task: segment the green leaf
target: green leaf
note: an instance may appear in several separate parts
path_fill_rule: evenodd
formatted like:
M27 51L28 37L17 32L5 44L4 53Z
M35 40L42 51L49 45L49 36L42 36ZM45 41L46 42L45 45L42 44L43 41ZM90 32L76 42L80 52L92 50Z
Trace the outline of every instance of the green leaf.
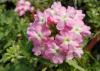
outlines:
M0 3L3 3L7 1L8 0L0 0Z
M1 65L0 66L0 71L6 71L4 67Z
M20 59L24 58L23 57L22 53L19 46L17 45L13 45L13 46L8 48L8 49L5 50L8 52L4 53L4 54L1 60L4 64L6 62L9 61L14 62L19 60Z
M76 69L78 69L80 71L87 71L85 69L78 65L77 61L75 60L69 60L65 62L69 63L68 64Z
M4 33L0 32L0 40L4 37Z
M48 70L47 69L47 67L45 67L41 70L44 71Z

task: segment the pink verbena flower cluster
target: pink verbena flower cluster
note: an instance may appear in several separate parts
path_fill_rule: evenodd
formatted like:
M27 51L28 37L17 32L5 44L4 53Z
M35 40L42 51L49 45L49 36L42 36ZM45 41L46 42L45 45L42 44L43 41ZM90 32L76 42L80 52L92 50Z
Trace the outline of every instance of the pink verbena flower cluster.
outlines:
M32 7L30 2L25 0L18 0L15 11L17 12L19 16L23 16L27 11L32 12L33 8L34 7Z
M50 6L52 7L45 10L44 11L44 12L37 11L37 13L35 15L35 19L33 23L31 23L27 30L28 38L33 43L34 47L32 51L33 51L36 56L41 56L46 59L47 59L56 64L60 64L64 62L66 60L70 60L74 58L80 58L82 56L83 52L82 47L81 49L83 41L83 40L85 37L90 35L90 27L86 26L83 21L84 16L85 16L82 12L82 10L76 10L75 8L68 6L67 10L66 8L62 6L60 2L54 2L52 6Z

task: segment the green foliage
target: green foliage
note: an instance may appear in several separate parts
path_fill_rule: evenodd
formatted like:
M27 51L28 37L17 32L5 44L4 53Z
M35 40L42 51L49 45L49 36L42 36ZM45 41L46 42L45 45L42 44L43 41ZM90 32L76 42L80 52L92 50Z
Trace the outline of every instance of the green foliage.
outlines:
M31 2L36 9L38 9L42 10L42 11L48 7L52 4L53 0L31 0Z
M86 17L87 21L94 31L100 31L100 1L98 0L85 0L84 3L86 4L85 7L87 16Z
M87 71L85 69L78 65L76 60L69 60L71 61L66 61L68 64L76 69L78 69L80 71Z
M6 51L8 51L3 55L2 60L3 64L4 63L10 60L12 61L10 62L15 62L19 59L23 58L22 54L21 56L22 52L20 50L19 46L15 46L15 44L13 47L9 47Z

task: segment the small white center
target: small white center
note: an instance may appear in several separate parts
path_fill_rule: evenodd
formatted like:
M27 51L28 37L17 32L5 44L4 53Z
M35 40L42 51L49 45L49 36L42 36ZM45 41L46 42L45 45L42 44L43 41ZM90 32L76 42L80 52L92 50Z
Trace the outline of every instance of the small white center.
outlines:
M77 34L80 34L82 29L81 28L80 26L74 26L72 30L74 32Z
M40 23L43 24L45 23L45 19L42 15L40 18Z

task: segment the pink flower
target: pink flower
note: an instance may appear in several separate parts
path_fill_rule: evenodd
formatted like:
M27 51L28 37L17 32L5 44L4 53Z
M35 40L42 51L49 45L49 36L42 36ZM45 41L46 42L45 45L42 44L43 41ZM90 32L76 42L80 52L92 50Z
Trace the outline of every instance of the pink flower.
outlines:
M37 14L35 16L35 21L39 23L35 23L37 24L41 24L41 25L46 23L46 18L44 14L42 12L38 11L37 10Z
M72 51L68 51L65 59L67 60L71 60L75 57L74 56Z
M75 8L68 6L67 10L66 8L62 6L60 2L54 2L52 6L50 6L52 7L45 10L44 11L44 12L37 11L37 13L35 15L34 19L35 19L33 23L30 23L30 24L27 30L28 38L33 43L34 47L32 50L32 51L34 54L34 55L43 57L44 58L49 60L55 64L60 64L67 60L70 60L76 58L81 58L81 57L83 53L83 49L81 48L83 43L84 38L90 35L91 34L90 31L90 27L84 24L83 19L85 15L83 14L81 10L76 10ZM23 11L22 13L24 13Z
M59 2L54 2L51 7L52 9L53 7L53 9L62 7L61 3Z
M59 30L63 30L65 27L67 23L68 17L66 13L64 13L56 19L58 20L57 24L57 29Z
M78 47L80 42L77 41L77 38L73 37L75 36L75 34L68 32L70 33L64 33L60 35L57 35L56 38L57 41L61 42L60 46L61 45L63 47L69 48L70 46L70 48L74 47ZM80 39L82 39L81 37Z
M33 23L31 23L29 27L27 32L29 40L33 40L36 39L40 41L43 39L45 39L50 36L51 32L50 31L46 26L41 26L40 24L36 24L35 22Z
M82 10L77 10L76 13L75 17L73 18L78 19L82 20L85 16L86 15L82 13Z
M46 51L45 49L45 56L46 58L51 60L52 62L56 64L60 64L63 63L64 57L61 53L60 51L60 47L54 42L52 42L47 45L48 46Z
M76 11L74 7L72 7L68 6L67 11L67 13L70 18L74 18L76 14Z
M73 52L74 57L77 57L81 58L82 54L83 54L83 52L82 48L74 48L74 54Z
M23 0L18 0L15 11L17 12L19 16L22 16L28 11L32 12L33 8L30 3L29 1Z
M40 43L40 45L38 41L38 45L35 44L36 42L35 40L34 45L35 43L34 48L32 50L34 53L34 55L38 56L43 54L45 49L47 48L42 44L44 43Z
M90 29L90 27L85 25L83 21L80 20L76 20L72 23L74 23L72 27L72 31L71 29L72 32L82 36L87 36L91 34Z
M76 10L75 8L68 6L67 11L67 13L69 17L74 19L78 19L82 20L84 17L86 15L82 13L82 10Z
M60 17L58 16L56 11L50 8L49 8L45 10L44 13L47 19L51 20L52 22L57 23L57 17Z

